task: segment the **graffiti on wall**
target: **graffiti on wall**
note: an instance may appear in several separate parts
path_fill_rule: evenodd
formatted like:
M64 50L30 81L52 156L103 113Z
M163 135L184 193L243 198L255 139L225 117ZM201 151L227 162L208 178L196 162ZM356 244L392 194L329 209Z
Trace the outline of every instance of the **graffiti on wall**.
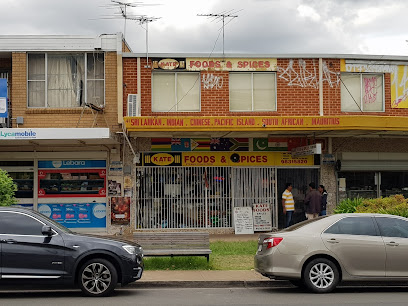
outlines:
M204 89L221 89L223 85L223 77L221 76L215 76L215 75L211 73L206 73L208 74L203 74L202 79L202 81Z
M287 86L298 86L304 88L310 87L317 89L319 86L319 70L318 61L314 60L312 62L312 68L307 69L307 62L302 59L295 60L291 59L287 67L277 67L278 73L278 77L283 79L288 82ZM331 71L325 60L322 67L323 72L323 76L322 81L328 83L330 87L334 87L339 85L340 81L340 76L339 72Z
M366 72L379 73L390 73L391 77L391 108L408 108L408 66L404 65L393 65L385 63L381 63L368 61L364 63L345 63L344 68L340 69L345 72L358 72L362 73ZM374 101L373 88L369 88L369 92L371 89L371 94L367 96L368 100L367 101ZM372 82L368 85L374 85ZM365 93L368 91L366 89ZM366 99L364 101L366 104Z
M375 76L371 76L373 77L367 77L363 78L364 84L364 94L363 98L364 104L371 104L376 102L377 98L377 77Z

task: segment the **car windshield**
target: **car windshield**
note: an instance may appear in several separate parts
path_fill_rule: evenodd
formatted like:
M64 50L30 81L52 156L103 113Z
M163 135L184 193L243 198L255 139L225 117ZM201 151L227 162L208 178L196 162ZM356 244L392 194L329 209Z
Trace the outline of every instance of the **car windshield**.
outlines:
M320 217L308 220L306 220L302 222L297 223L289 227L282 230L280 231L283 232L290 232L298 229L304 226L322 219L328 217L326 216L320 216Z

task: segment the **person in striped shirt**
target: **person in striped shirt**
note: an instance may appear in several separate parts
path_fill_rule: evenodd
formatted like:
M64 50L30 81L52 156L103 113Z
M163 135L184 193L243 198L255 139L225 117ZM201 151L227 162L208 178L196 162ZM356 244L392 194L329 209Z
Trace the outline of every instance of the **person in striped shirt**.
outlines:
M286 217L286 227L288 227L289 226L293 216L294 210L294 201L293 196L291 192L292 190L292 185L291 183L287 183L285 189L285 190L282 195L282 200L283 212Z

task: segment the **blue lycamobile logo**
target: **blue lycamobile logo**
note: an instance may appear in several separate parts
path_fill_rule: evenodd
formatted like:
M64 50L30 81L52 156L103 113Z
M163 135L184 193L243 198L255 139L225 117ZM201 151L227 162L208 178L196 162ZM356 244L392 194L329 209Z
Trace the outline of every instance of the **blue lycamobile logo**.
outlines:
M0 131L0 138L35 138L36 136L36 132L30 130L26 131L16 132L6 132Z

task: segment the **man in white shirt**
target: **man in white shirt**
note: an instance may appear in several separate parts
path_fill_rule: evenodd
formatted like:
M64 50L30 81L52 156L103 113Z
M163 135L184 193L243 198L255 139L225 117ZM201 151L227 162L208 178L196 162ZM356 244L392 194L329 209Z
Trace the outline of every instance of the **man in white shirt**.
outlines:
M294 210L294 201L293 196L291 192L292 190L292 185L291 183L287 183L285 189L285 190L282 195L282 200L283 212L285 216L286 214L286 224L285 228L289 226L293 216Z

